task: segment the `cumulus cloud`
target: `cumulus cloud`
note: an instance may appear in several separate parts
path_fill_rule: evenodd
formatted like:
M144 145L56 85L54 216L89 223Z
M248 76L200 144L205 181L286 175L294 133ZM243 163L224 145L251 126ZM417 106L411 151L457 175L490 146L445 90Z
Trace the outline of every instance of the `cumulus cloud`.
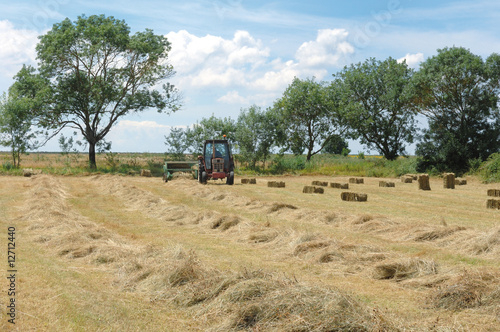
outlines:
M405 55L407 56L401 58L397 60L398 62L399 63L403 63L401 62L406 61L406 63L409 67L413 68L417 68L418 67L420 63L424 61L424 54L422 53L411 54L409 53Z
M19 29L15 29L12 23L7 20L2 20L0 23L0 64L0 74L10 78L17 73L23 64L27 64L34 65L36 62L36 52L35 48L38 41L38 32L31 30Z
M221 37L209 35L198 37L184 30L169 33L166 36L172 44L172 48L169 58L177 73L178 84L181 88L186 87L202 88L207 87L230 87L234 89L248 90L247 94L266 92L281 92L296 77L304 78L314 76L320 80L327 75L331 68L341 66L345 57L353 53L355 48L347 41L348 33L345 29L323 29L318 32L315 40L304 42L296 51L293 59L272 58L270 48L264 45L260 40L256 39L247 31L236 31L231 39L225 39ZM241 103L252 101L253 98L242 96L240 91L233 90L218 98L219 103Z
M348 55L354 53L354 47L347 41L348 33L345 29L324 29L318 31L317 40L305 42L300 46L296 53L296 58L302 65L307 67L326 66L334 66L339 65L339 61Z

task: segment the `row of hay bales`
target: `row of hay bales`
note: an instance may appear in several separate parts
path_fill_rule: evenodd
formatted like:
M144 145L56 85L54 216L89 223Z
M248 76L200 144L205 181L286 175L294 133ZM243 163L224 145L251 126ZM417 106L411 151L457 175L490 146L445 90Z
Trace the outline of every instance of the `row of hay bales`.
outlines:
M488 199L487 202L487 208L495 209L499 209L500 211L500 199L492 198L494 199ZM488 190L487 191L487 195L490 197L500 197L500 190L498 189L490 189Z

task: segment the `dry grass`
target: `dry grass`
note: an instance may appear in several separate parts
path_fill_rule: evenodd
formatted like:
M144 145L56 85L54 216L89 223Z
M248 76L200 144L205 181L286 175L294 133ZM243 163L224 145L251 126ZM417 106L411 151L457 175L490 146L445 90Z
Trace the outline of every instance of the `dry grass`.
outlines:
M342 202L333 188L325 188L325 194L310 198L300 192L311 179L306 177L287 178L287 186L281 190L267 187L267 180L252 186L226 186L217 182L203 187L194 180L179 178L165 184L159 178L104 176L85 178L36 176L29 178L7 178L0 190L0 205L10 222L18 221L25 243L20 246L37 252L23 264L30 270L24 301L33 317L48 317L41 320L22 318L25 329L75 330L85 326L92 330L153 330L161 325L167 329L194 330L328 331L333 330L379 331L394 330L457 330L457 320L463 330L493 331L498 315L500 232L495 222L498 212L484 208L485 187L470 178L468 184L451 191L438 186L440 179L431 179L432 191L419 191L417 184L405 184L387 191L378 187L379 179L365 178L363 189L372 199L360 205ZM144 322L144 307L151 318ZM33 295L44 299L40 306ZM56 310L48 314L50 305Z

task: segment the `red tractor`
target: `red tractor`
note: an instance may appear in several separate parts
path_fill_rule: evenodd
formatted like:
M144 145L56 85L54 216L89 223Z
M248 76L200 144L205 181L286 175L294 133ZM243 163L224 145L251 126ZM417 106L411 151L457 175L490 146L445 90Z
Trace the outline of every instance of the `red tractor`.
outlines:
M234 185L234 160L231 151L230 145L225 135L224 134L224 139L219 139L207 140L204 142L203 155L198 157L198 163L199 167L198 176L199 183L206 184L208 179L226 179L226 184L230 185Z

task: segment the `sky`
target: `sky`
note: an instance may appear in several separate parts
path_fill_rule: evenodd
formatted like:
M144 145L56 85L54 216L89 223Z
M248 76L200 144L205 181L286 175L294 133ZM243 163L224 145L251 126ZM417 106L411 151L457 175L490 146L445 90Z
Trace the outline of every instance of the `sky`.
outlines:
M177 86L182 95L182 109L172 114L158 114L155 109L122 118L105 138L112 143L112 152L166 152L165 137L172 127L187 127L209 116L237 118L241 110L254 104L265 109L281 96L294 77L330 81L333 75L346 66L364 61L369 58L384 60L389 57L405 61L416 70L422 61L437 54L438 49L456 46L464 47L485 58L491 54L500 52L500 2L496 0L460 1L402 0L301 1L219 0L195 1L145 0L141 1L121 0L26 0L12 1L0 0L0 93L5 92L13 82L12 78L24 64L37 65L35 46L38 38L64 19L76 20L78 16L100 14L125 20L133 33L151 28L155 34L166 35L172 46L168 59L177 74L168 81ZM354 141L348 141L352 153L377 154ZM60 151L56 137L47 143L40 151ZM409 146L407 150L410 154L415 147Z

